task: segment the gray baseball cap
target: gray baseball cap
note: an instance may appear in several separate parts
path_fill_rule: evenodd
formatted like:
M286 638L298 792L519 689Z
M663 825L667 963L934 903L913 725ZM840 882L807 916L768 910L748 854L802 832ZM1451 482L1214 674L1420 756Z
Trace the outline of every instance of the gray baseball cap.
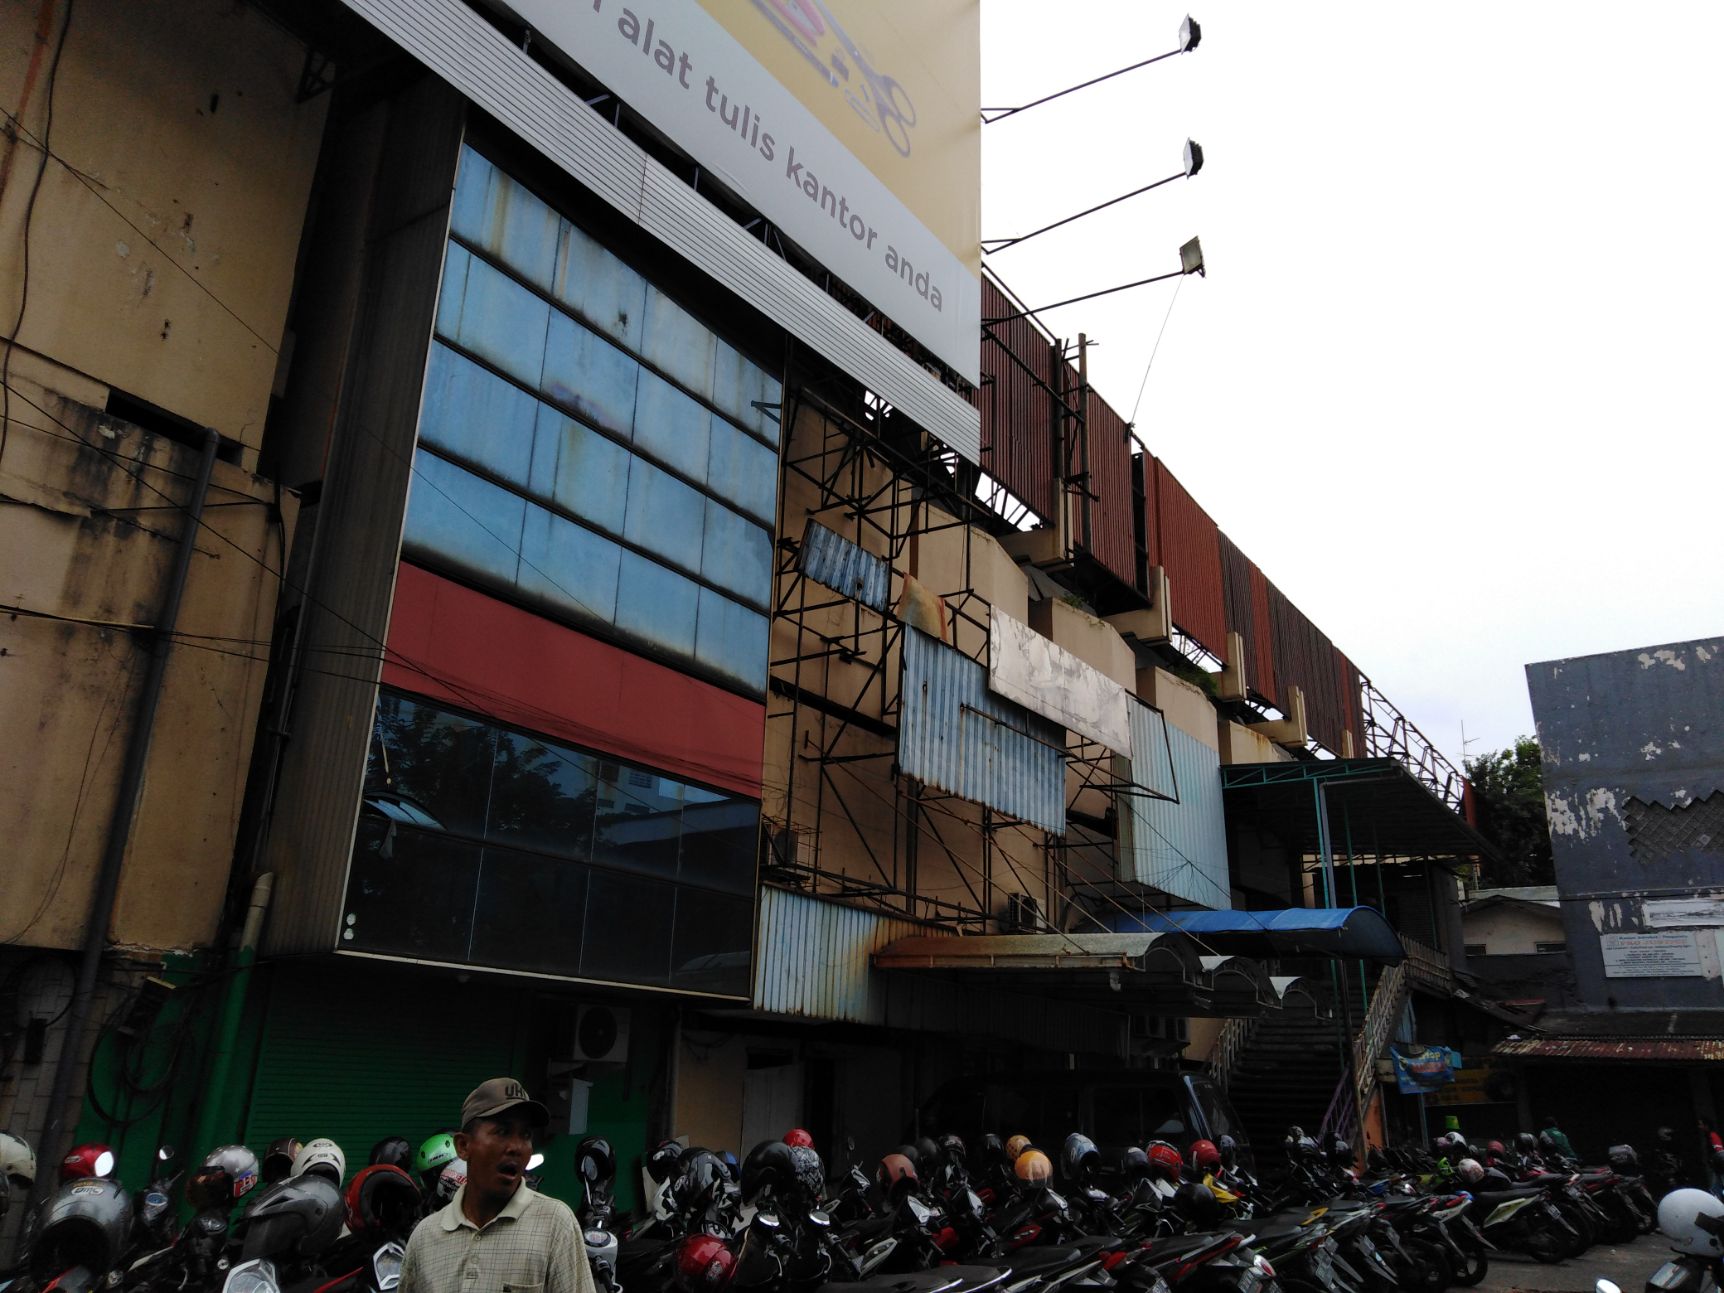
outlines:
M472 1091L466 1098L462 1107L460 1126L465 1127L477 1118L494 1117L518 1108L539 1128L549 1123L549 1112L543 1104L531 1098L523 1085L516 1078L498 1077L486 1081Z

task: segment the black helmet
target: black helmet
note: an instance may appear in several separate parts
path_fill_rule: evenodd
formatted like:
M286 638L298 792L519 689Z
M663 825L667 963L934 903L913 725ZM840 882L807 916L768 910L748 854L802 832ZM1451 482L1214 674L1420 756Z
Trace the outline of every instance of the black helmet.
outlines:
M341 1191L324 1176L310 1172L270 1186L251 1202L235 1227L243 1242L240 1261L281 1256L314 1257L326 1249L341 1235L345 1210Z
M948 1165L963 1166L967 1161L967 1149L962 1138L954 1133L947 1133L938 1139L945 1161Z
M704 1148L692 1148L682 1156L681 1169L675 1188L676 1201L684 1207L704 1209L729 1182L729 1171L718 1155Z
M1631 1145L1623 1143L1610 1146L1607 1150L1607 1160L1612 1169L1618 1172L1633 1172L1638 1166L1637 1154Z
M1515 1135L1515 1147L1518 1153L1527 1154L1535 1152L1538 1146L1537 1138L1531 1132L1521 1131Z
M1238 1158L1238 1149L1236 1140L1229 1135L1223 1133L1216 1141L1218 1152L1224 1167L1231 1168L1235 1166Z
M414 1155L414 1148L408 1140L399 1136L391 1136L378 1141L371 1149L369 1159L370 1165L387 1164L410 1170Z
M1074 1132L1067 1136L1062 1147L1060 1161L1062 1174L1067 1181L1073 1183L1086 1182L1094 1176L1099 1166L1100 1156L1093 1141L1083 1134Z
M976 1141L976 1156L978 1163L984 1166L993 1165L1010 1165L1003 1140L997 1133L989 1132L981 1135Z
M817 1206L821 1200L825 1186L824 1166L817 1152L811 1146L791 1146L790 1151L793 1164L794 1180L805 1202L811 1206Z
M1327 1153L1328 1161L1335 1166L1342 1166L1352 1163L1353 1154L1349 1143L1338 1136L1331 1136Z
M1539 1133L1536 1142L1540 1150L1554 1152L1559 1152L1558 1142L1550 1129L1546 1128Z
M914 1165L919 1173L926 1169L931 1169L935 1164L923 1162L921 1149L917 1145L905 1143L898 1146L890 1152L904 1156Z
M269 1184L285 1179L289 1176L302 1144L297 1138L289 1136L276 1139L269 1144L262 1159L261 1175L264 1183Z
M684 1147L674 1140L660 1142L647 1156L645 1166L647 1172L655 1184L661 1185L677 1175Z
M40 1283L46 1283L71 1266L88 1267L99 1281L129 1248L133 1217L129 1195L117 1182L100 1178L83 1178L63 1184L48 1203L31 1250L31 1268Z
M580 1141L576 1149L575 1164L588 1206L608 1207L612 1200L616 1170L615 1158L607 1140L596 1136L587 1136Z
M940 1146L932 1137L924 1136L917 1139L915 1143L915 1158L920 1172L932 1174L943 1164L943 1156Z
M1120 1169L1123 1176L1129 1181L1135 1183L1147 1178L1150 1174L1150 1163L1147 1153L1141 1148L1130 1146L1122 1152Z
M1221 1207L1212 1189L1206 1185L1196 1182L1185 1182L1178 1187L1174 1196L1174 1207L1188 1223L1200 1229L1215 1225L1221 1219Z
M768 1140L756 1145L743 1160L741 1171L741 1190L745 1201L752 1202L768 1189L776 1191L792 1186L797 1180L796 1164L791 1147L780 1140Z

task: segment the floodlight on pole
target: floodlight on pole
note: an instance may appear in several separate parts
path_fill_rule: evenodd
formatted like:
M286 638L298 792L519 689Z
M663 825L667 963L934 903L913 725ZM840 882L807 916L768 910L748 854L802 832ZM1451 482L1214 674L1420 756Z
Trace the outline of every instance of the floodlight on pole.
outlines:
M1181 269L1068 298L1032 309L1021 310L1007 315L984 318L983 325L990 325L1022 318L1033 318L1046 311L1151 284L1193 274L1206 277L1206 269L1199 239L1195 236L1179 248Z
M1203 166L1203 150L1196 141L1188 139L1184 146L1182 171L1138 188L1016 237L981 240L980 246L985 254L998 252L1046 232L1060 227L1176 180L1193 177Z
M1177 46L1174 50L1143 60L1018 106L1009 108L981 108L983 124L991 124L1026 110L1113 78L1196 49L1201 39L1201 26L1187 14L1179 27Z

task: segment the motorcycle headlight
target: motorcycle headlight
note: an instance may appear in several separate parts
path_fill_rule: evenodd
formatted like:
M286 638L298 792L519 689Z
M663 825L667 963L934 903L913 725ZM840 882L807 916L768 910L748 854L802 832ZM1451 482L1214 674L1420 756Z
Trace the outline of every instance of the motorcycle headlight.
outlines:
M381 1293L385 1293L396 1288L400 1282L404 1256L404 1249L398 1244L390 1243L382 1246L374 1253L372 1261L375 1287Z
M222 1293L281 1293L273 1263L266 1259L260 1258L241 1263L230 1270L222 1288Z
M170 1205L169 1196L159 1191L151 1191L145 1194L140 1213L141 1220L147 1225L152 1225L166 1213Z

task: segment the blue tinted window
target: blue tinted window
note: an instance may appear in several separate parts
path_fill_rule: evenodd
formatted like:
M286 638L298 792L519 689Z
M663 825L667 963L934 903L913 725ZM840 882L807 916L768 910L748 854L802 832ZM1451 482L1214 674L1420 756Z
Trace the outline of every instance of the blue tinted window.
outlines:
M778 476L778 458L773 451L748 436L721 418L714 418L711 427L709 455L705 477L710 493L727 500L769 526L775 522Z
M649 285L641 350L643 357L688 389L703 397L710 397L712 392L714 355L716 338L700 321Z
M627 438L634 418L636 385L640 370L637 361L559 311L551 317L541 385L547 397L570 409L587 422Z
M517 485L527 484L538 402L525 391L439 344L432 346L419 428L421 439L445 453Z
M558 505L611 534L622 534L627 498L628 479L632 456L623 446L546 405L539 405L534 439L530 491L537 497L554 500Z
M526 503L519 496L483 480L432 453L422 450L416 452L404 534L406 546L429 553L471 574L512 585L516 577Z
M521 591L578 618L608 624L615 615L619 565L621 550L615 542L545 508L528 504L525 522L518 585Z
M781 399L780 383L726 342L718 341L716 345L712 397L713 403L736 421L775 445L780 435L776 407L770 413L758 405L777 406Z
M591 326L633 352L640 353L647 286L644 279L579 229L563 222L558 259L552 289L555 295Z
M644 459L637 458L631 466L624 534L626 539L691 572L699 571L704 515L706 500L699 492Z
M634 444L638 450L698 481L703 479L708 458L709 427L714 418L705 406L654 374L643 370L640 377L634 424Z
M487 251L533 283L547 288L551 285L558 248L561 219L549 206L526 188L471 151L464 149L452 212L452 228L461 237Z
M768 532L755 523L709 498L705 504L705 529L701 552L701 572L706 579L763 608L768 604L771 588L771 545Z
M544 368L547 329L551 316L549 304L530 289L462 249L451 247L445 278L445 297L439 308L438 331L529 386L537 387ZM458 296L447 296L457 274L460 278ZM466 262L463 275L456 263L458 259Z
M734 682L755 691L762 690L765 685L767 666L768 622L766 617L708 589L700 589L700 615L695 652L697 659Z
M632 552L624 551L621 560L615 623L619 629L682 656L695 656L695 626L702 590L693 582L650 560Z

